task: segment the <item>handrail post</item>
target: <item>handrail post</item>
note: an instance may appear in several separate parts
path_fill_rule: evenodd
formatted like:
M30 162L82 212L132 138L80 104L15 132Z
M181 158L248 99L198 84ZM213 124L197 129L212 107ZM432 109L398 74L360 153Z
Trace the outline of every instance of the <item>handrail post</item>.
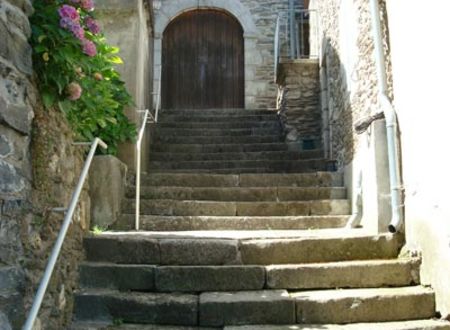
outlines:
M93 158L98 145L105 149L108 147L100 138L95 138L93 142L81 173L79 181L73 194L61 228L51 254L42 279L37 292L31 309L25 324L22 330L31 330L33 326L41 305L52 274L67 233L69 227L81 193Z

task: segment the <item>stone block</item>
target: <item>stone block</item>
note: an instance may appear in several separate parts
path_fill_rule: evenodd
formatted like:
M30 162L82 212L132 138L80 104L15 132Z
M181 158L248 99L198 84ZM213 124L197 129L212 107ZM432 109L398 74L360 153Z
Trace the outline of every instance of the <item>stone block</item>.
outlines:
M239 263L239 254L237 241L231 240L209 239L163 239L160 241L161 257L161 265L226 265Z
M250 266L188 266L184 267L176 266L170 267L158 267L156 275L156 286L158 291L165 292L193 292L216 291L262 290L265 283L265 271L264 267Z
M199 322L201 326L214 326L218 327L226 325L255 324L291 324L295 323L294 303L285 290L275 290L273 291L252 291L230 292L216 292L204 293L200 295L200 311Z
M13 23L10 24L2 19L0 19L0 35L3 35L1 42L0 53L0 57L2 57L13 63L18 70L27 75L32 75L32 61L31 57L32 51L31 47L28 43L27 37L25 35L26 31L21 31L13 28Z
M114 156L95 156L91 166L89 178L89 193L91 201L91 226L97 226L103 229L109 228L117 222L121 212L121 202L125 194L127 166Z
M387 234L388 235L351 237L352 236L334 237L307 237L299 239L284 239L254 240L242 241L240 248L241 256L243 264L293 264L306 263L327 262L351 260L379 259L392 258L397 257L402 242L401 238Z
M272 325L259 325L237 326L233 326L225 327L224 330L360 330L364 329L377 330L450 330L450 323L439 320L415 320L411 321L390 322L370 323L357 323L341 325L335 324L314 324L304 325L300 324L294 325L282 325L278 326Z
M138 293L122 293L104 290L104 291L83 292L75 296L75 304L74 319L80 321L107 321L111 322L119 319L126 323L185 325L197 325L198 319L198 296L194 295L170 294Z
M98 235L84 238L84 245L88 262L89 261L108 262L122 264L159 264L160 260L160 251L158 243L159 241L143 237L117 237L105 235Z
M420 287L405 287L407 288L363 289L312 291L300 292L292 295L296 300L296 306L297 322L307 324L373 322L382 322L433 318L435 310L434 294L431 289Z
M120 265L108 264L86 263L81 265L80 270L80 283L83 288L100 288L117 289L123 291L152 291L155 287L155 266L139 265Z
M413 283L419 285L419 262L415 260L372 260L314 264L270 266L266 267L267 273L267 287L271 289L290 289L359 288L408 286Z

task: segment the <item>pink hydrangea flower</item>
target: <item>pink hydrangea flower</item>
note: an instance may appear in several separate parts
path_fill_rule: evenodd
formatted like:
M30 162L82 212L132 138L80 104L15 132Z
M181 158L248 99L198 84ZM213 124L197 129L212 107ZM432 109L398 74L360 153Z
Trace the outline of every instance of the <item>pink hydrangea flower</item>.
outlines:
M62 18L66 18L74 22L78 22L77 23L80 21L80 17L75 7L68 5L62 5L58 10L59 16Z
M100 33L100 27L96 21L91 17L87 17L85 21L86 24L88 28L91 33L96 34Z
M70 30L75 37L82 41L84 40L85 36L85 32L83 28L78 24L73 24L70 28Z
M80 5L84 10L91 11L94 9L94 1L92 0L81 0L81 5Z
M66 88L66 93L68 94L67 98L72 101L74 101L78 100L81 96L82 92L82 88L81 87L78 83L74 82L71 82Z
M85 39L82 41L83 51L83 52L87 55L91 57L95 56L97 54L97 50L95 45L92 41Z

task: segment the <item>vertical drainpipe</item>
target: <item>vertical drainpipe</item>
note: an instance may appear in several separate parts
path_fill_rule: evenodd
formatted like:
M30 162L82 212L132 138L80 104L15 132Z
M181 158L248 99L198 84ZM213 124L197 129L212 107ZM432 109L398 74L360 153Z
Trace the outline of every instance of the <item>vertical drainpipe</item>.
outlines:
M402 185L400 176L399 155L397 143L397 115L387 95L388 93L386 67L383 44L380 13L380 9L378 0L370 0L372 26L374 41L374 53L378 79L379 101L385 116L387 135L387 141L389 165L390 188L391 196L392 217L388 229L392 234L402 229L403 224L403 212L401 207Z
M295 11L294 0L289 0L289 14L290 34L290 55L291 59L295 59L296 50L295 49L296 44L295 35Z

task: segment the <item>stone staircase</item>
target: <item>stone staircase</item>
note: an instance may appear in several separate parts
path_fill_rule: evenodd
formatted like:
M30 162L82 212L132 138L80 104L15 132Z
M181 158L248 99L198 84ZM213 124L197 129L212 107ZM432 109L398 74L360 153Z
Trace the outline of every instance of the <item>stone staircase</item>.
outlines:
M123 206L121 232L107 232L85 238L86 261L80 268L80 289L76 297L73 329L225 329L229 330L348 329L450 329L449 324L435 319L434 291L420 285L419 271L420 260L416 258L397 258L404 239L400 235L384 234L374 235L362 229L344 230L350 209L341 173L323 171L328 167L319 150L298 151L284 142L276 115L266 111L232 110L223 111L209 110L189 116L182 112L166 112L161 119L153 148L150 174L143 177L141 232L126 231L134 221L134 188L129 186Z

